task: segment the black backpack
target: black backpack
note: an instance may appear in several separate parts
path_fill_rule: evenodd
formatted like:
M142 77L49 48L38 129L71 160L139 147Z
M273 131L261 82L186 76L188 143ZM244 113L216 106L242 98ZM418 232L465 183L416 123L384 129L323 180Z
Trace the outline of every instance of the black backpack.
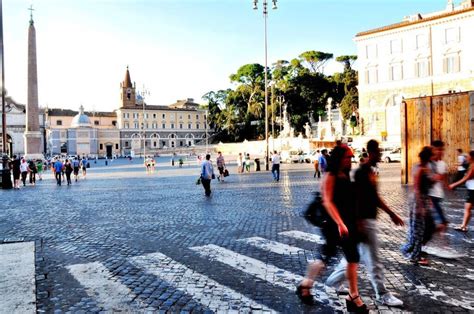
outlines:
M331 219L327 212L325 206L324 208L322 197L320 192L314 192L315 196L313 201L309 205L305 212L303 213L303 217L311 224L318 227L322 227L326 225Z

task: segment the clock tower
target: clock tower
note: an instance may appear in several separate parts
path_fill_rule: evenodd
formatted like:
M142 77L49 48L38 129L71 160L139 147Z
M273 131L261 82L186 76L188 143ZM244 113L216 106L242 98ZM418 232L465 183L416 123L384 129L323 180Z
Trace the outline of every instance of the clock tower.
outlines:
M136 103L136 91L135 84L132 85L132 84L129 71L128 66L127 67L125 77L123 82L120 83L121 93L121 107L129 108L131 107L135 107Z

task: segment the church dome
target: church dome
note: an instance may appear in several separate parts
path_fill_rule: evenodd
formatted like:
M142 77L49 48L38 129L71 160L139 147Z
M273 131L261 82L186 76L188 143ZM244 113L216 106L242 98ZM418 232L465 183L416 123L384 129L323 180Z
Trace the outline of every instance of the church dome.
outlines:
M84 109L82 105L81 105L79 109L79 113L75 116L74 117L71 123L71 127L75 128L82 127L91 127L92 125L89 117L85 114L84 113Z

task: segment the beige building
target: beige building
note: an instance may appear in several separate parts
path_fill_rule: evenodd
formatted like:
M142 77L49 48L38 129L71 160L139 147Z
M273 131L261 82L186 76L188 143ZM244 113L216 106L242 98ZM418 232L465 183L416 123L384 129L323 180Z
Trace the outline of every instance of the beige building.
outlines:
M474 42L472 38L474 27L474 0L465 0L457 7L449 0L445 10L429 14L417 14L406 17L402 22L359 33L355 38L358 50L359 72L359 108L361 119L361 125L364 135L375 137L395 145L400 144L400 105L403 99L422 96L439 95L449 93L474 90Z
M51 155L63 154L74 155L84 155L93 157L97 156L100 157L120 155L120 132L117 127L117 118L115 112L85 112L81 106L79 112L66 109L46 109L45 112L47 147L47 153Z
M122 155L142 155L144 151L146 155L158 153L158 149L174 148L179 147L192 146L205 140L206 136L206 114L205 110L199 109L199 104L195 103L193 99L180 100L170 106L149 105L136 90L135 84L132 84L128 68L127 68L124 80L120 85L120 107L116 110L117 118L117 125L121 132L121 139Z

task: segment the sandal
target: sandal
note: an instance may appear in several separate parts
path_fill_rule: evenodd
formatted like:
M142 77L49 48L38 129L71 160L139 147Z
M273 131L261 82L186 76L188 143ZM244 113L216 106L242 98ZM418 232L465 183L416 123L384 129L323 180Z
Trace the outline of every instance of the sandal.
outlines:
M425 258L420 258L417 262L418 265L423 266L429 266L429 260Z
M459 227L455 227L454 230L461 232L465 232L464 233L468 232L468 228L467 227L457 226Z
M314 299L312 294L311 293L311 287L302 286L301 284L299 285L298 285L296 290L295 292L298 297L302 302L303 303L307 305L314 305ZM304 294L303 296L303 291L308 291Z

